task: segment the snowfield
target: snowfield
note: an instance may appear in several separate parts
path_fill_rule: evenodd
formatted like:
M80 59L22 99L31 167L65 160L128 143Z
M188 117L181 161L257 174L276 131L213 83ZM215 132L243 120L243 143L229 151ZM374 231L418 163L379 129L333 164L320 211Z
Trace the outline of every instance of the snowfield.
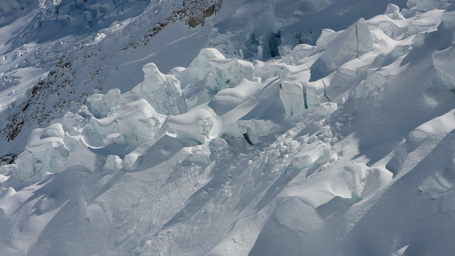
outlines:
M20 79L0 93L2 116L35 117L30 110L50 109L49 101L58 102L63 98L74 106L48 113L49 123L25 123L29 119L19 119L25 128L12 140L2 142L2 154L20 152L12 164L0 166L0 255L251 255L335 255L339 256L372 255L408 256L415 255L453 255L455 245L455 1L412 0L387 4L383 1L287 1L224 1L215 16L208 16L193 28L194 20L169 21L152 39L136 40L146 26L139 21L154 11L171 13L170 3L142 1L138 6L129 1L106 1L90 7L91 20L97 20L97 37L54 63L61 71L50 70L52 63L19 67L3 73L17 72ZM8 18L18 10L29 10L0 4L0 11L5 13L0 31L14 38L15 23ZM40 93L32 86L43 73L48 72L39 88L49 88ZM117 33L129 34L128 50L118 50L124 45ZM71 13L71 3L53 1L54 5ZM23 97L8 91L18 86L26 92ZM73 79L68 87L59 88L57 81ZM80 23L64 23L70 27L83 26L87 20L81 18ZM47 42L32 41L44 48L53 36L46 35ZM112 14L111 6L118 7L126 11ZM91 78L84 77L88 69L96 70ZM17 2L17 6L33 4L26 0ZM362 12L359 8L368 4L372 7ZM76 17L87 11L77 8ZM142 5L148 6L142 14L138 13ZM86 58L78 54L94 53ZM134 17L120 22L123 16Z

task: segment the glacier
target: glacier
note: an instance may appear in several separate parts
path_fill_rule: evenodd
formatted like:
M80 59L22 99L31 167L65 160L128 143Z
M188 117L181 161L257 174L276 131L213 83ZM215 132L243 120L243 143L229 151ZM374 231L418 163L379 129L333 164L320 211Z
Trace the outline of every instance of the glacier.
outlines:
M115 33L140 33L141 22L133 19L121 26L109 9L121 2L125 8L131 1L107 1L84 14L99 25L94 30L108 33L87 44L95 48L76 50L57 64L65 71L62 80L75 75L74 85L56 91L63 95L74 87L73 95L84 97L63 113L52 114L48 123L31 125L10 142L2 144L2 152L13 153L22 149L13 163L0 166L0 255L280 255L451 255L455 249L455 197L455 99L454 70L455 2L446 0L413 0L390 3L382 1L237 1L223 2L218 13L192 28L185 20L168 24L141 47L137 40L125 53L109 56L123 41L116 41ZM99 70L90 79L106 76L102 88L93 90L80 83L86 68ZM294 28L318 20L322 22L303 28L314 30L311 34L289 35ZM150 3L144 14L158 13L170 3ZM17 1L18 7L0 5L0 10L9 14L32 1ZM113 47L99 51L106 59L85 55L97 51L98 44ZM42 75L33 68L18 67L25 75ZM66 8L72 4L68 1L41 1ZM7 115L24 106L16 102L5 109ZM363 12L349 8L349 3L356 7L371 4L371 8ZM25 95L36 100L38 94L32 86ZM164 42L163 46L144 57L144 52ZM22 112L40 109L33 102ZM341 27L326 25L338 19ZM25 88L34 82L28 80L20 85ZM50 78L60 81L57 70ZM373 15L373 6L384 7ZM104 22L114 22L107 30ZM0 21L7 24L8 14ZM145 1L129 10L137 10ZM194 39L201 44L186 42ZM250 19L251 11L258 15Z

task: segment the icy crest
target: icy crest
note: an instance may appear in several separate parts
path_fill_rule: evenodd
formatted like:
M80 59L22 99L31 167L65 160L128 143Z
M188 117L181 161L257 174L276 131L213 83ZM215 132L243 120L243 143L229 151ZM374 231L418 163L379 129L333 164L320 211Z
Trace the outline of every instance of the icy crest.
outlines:
M35 129L31 134L25 152L21 154L17 162L19 176L25 180L37 181L41 179L46 172L54 173L63 171L74 166L82 166L93 172L95 165L96 156L81 141L69 136L65 136L63 126L59 123L55 123L44 129Z
M173 115L185 112L186 108L185 104L182 98L182 94L179 80L172 75L165 75L160 72L154 62L143 66L144 77L144 81L133 89L132 93L140 97L144 97L154 108L159 114L168 114Z
M312 66L312 81L317 80L324 77L337 69L342 65L351 59L358 58L363 54L371 50L373 46L373 39L367 26L364 19L361 19L355 23L343 32L336 36L319 58Z
M183 139L195 141L199 143L204 143L217 136L219 132L220 126L215 119L213 114L208 111L204 109L194 109L187 113L181 115L170 117L168 120L168 124L178 137Z
M160 129L167 117L158 114L145 99L138 100L115 106L115 111L110 110L103 113L107 116L96 118L84 105L77 114L68 113L58 122L44 129L35 129L29 139L25 152L18 157L17 162L20 176L25 179L35 179L40 177L46 172L60 172L73 166L82 166L93 172L95 168L96 155L91 150L101 148L111 144L124 145L137 145L152 140L162 133ZM103 105L100 109L92 106L93 111L99 114L107 105ZM99 103L104 96L96 95L91 100ZM107 96L117 95L111 91ZM106 163L107 167L111 165Z
M389 3L391 4L388 4L387 8L384 14L392 19L397 20L403 20L404 18L402 14L400 13L400 9L397 5L393 4Z
M202 49L198 56L191 62L187 68L179 71L176 76L181 82L186 101L189 107L192 108L209 100L220 91L226 88L235 87L243 78L252 80L254 67L250 62L236 59L226 59L217 49L211 48Z

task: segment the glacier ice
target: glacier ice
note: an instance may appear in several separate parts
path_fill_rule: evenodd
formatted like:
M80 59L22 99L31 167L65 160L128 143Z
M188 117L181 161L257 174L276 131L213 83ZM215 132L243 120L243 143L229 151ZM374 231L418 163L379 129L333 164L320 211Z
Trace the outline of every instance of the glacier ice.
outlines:
M19 155L16 162L19 170L18 173L23 180L33 180L41 178L46 172L53 173L62 171L72 166L80 166L92 171L96 168L96 155L90 149L101 148L111 144L121 144L137 145L144 142L152 140L163 133L160 129L167 117L158 114L146 100L141 99L121 106L117 113L112 113L106 117L98 119L91 114L86 107L82 107L79 114L68 113L62 118L61 123L55 123L44 129L40 128L33 131L31 136L27 145L26 151ZM106 164L107 168L118 168L117 163ZM87 115L85 117L78 114ZM101 97L96 96L98 100Z
M123 162L121 158L119 156L115 155L108 155L108 156L103 167L101 167L105 170L118 171L122 168Z
M241 139L248 137L248 143L258 143L260 137L267 136L277 131L280 126L274 120L285 117L290 120L302 115L309 107L317 106L319 90L304 86L296 81L309 78L309 68L304 65L291 66L275 61L269 63L257 62L253 63L236 59L227 59L216 49L209 48L202 50L187 68L175 68L168 74L162 74L154 63L143 65L144 80L129 91L123 93L118 89L111 89L105 94L95 94L88 97L86 106L82 106L77 113L68 112L54 125L42 130L38 129L34 132L53 138L47 142L41 141L42 147L31 147L37 142L33 139L29 142L27 151L20 155L17 160L18 165L27 173L21 176L26 179L38 177L46 172L54 173L67 169L70 162L94 171L97 156L90 150L100 150L110 145L136 146L151 142L166 133L179 138L203 144L221 136L228 136ZM115 156L108 156L103 168L115 170L133 170L142 153L133 151L123 157ZM270 113L266 113L259 104L268 97L276 104L283 105L283 113L279 108ZM78 155L85 155L90 161L82 162L74 158ZM243 120L247 115L256 116L253 120Z
M317 80L328 75L345 63L350 60L358 57L372 49L373 45L373 39L367 26L364 19L360 19L355 23L334 38L311 68L312 76L311 80Z
M258 138L262 136L266 136L271 134L278 129L278 125L270 121L266 120L237 120L239 121L225 123L223 126L222 133L235 137L239 138L243 138L244 136L248 136L248 139L254 144L258 142Z
M95 168L96 157L81 141L65 135L63 129L62 124L58 123L54 123L47 128L41 129L35 129L32 133L27 144L26 150L18 156L16 162L19 176L25 180L38 180L42 178L45 173L51 173L60 172L74 166L81 166L91 171Z
M292 83L283 81L281 84L280 97L283 103L286 113L286 118L292 118L297 117L303 113L308 107L307 102L306 90L301 83Z
M215 137L219 134L220 126L219 121L216 119L218 118L208 111L203 109L195 109L193 110L181 115L169 117L167 123L172 130L172 131L176 133L178 137L183 139L195 141L199 143L204 143Z
M117 120L119 128L119 132L129 138L134 143L138 143L150 140L156 137L159 133L158 131L162 124L164 123L165 117L157 114L153 108L144 100L140 100L125 105L121 113L117 116Z
M391 3L387 5L387 8L384 14L392 19L397 20L403 20L404 18L402 14L400 12L400 8L396 5Z
M186 106L183 100L180 85L180 81L172 75L165 75L160 72L154 63L150 63L143 66L144 77L144 81L140 84L133 88L131 92L137 96L142 97L148 101L158 113L174 115L186 112Z
M279 48L281 56L267 61L246 61L226 57L214 48L203 49L188 67L176 67L165 75L152 63L142 67L145 78L130 91L112 90L90 96L85 106L56 120L48 127L34 130L26 151L19 156L15 165L0 168L0 186L6 187L15 182L15 174L25 181L24 189L11 190L0 189L0 207L6 215L0 209L0 222L11 221L12 226L4 230L16 235L11 241L22 241L22 227L28 225L35 228L48 209L55 207L55 217L49 217L49 226L36 228L42 239L30 248L43 248L54 241L66 241L52 232L57 225L71 231L90 230L105 232L101 237L116 244L114 250L153 255L205 254L212 255L299 255L303 252L316 255L382 254L387 255L419 252L420 244L434 234L450 234L454 207L453 188L455 182L453 154L453 94L438 85L443 85L452 90L451 47L435 51L426 41L436 29L452 36L451 14L441 9L426 13L413 10L399 10L398 5L388 5L386 12L366 21L360 20L345 31L324 30L315 45L300 44L293 49ZM9 214L16 210L2 203L14 197L25 202L13 220ZM57 173L45 182L35 183L50 173ZM0 230L0 249L5 241L4 231ZM76 186L63 189L60 180ZM414 225L426 219L431 221L431 225ZM325 73L319 77L312 77L318 69ZM414 58L410 52L422 54L422 59ZM428 252L441 252L431 246ZM413 204L403 205L411 197ZM440 248L454 248L444 243ZM396 216L396 208L404 213ZM435 228L427 234L426 227ZM85 240L73 244L85 245ZM432 119L443 112L442 118ZM409 232L417 229L426 232Z
M90 111L96 118L100 118L108 116L110 114L117 113L119 109L120 105L120 95L121 93L119 89L111 89L105 94L93 94L87 98L88 106L90 107Z
M226 88L230 88L236 86L243 79L253 80L253 65L249 62L236 59L227 59L216 49L209 48L207 49L202 49L197 57L191 62L187 68L175 75L181 82L186 102L189 108L192 108L209 100L220 91Z
M305 148L296 154L294 156L292 163L293 168L300 170L306 169L316 164L321 165L328 162L332 156L332 153L329 148L326 144L322 144L317 143L316 145L310 145Z
M384 76L377 72L373 72L369 74L368 75L366 79L361 81L355 92L356 98L362 99L367 97L376 96L381 93L384 89L384 84L386 83L386 79Z

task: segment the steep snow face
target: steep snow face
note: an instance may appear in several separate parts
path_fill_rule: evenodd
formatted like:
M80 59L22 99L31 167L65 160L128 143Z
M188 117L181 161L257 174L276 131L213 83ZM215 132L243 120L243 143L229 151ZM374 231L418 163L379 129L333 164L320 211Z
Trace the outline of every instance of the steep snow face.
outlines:
M146 63L135 72L144 72L143 79L128 90L113 89L88 96L86 104L41 128L32 131L25 149L13 164L0 167L0 236L0 251L6 255L129 255L417 255L451 255L454 250L454 157L455 101L451 59L455 33L453 4L432 2L438 9L424 10L411 0L406 10L390 3L384 13L368 19L356 19L344 30L322 30L315 45L300 44L282 56L266 61L241 60L211 48L203 49L187 66L161 71L154 63ZM328 2L311 8L326 10L332 5ZM62 68L70 69L76 65L62 61ZM249 2L254 7L262 4Z

